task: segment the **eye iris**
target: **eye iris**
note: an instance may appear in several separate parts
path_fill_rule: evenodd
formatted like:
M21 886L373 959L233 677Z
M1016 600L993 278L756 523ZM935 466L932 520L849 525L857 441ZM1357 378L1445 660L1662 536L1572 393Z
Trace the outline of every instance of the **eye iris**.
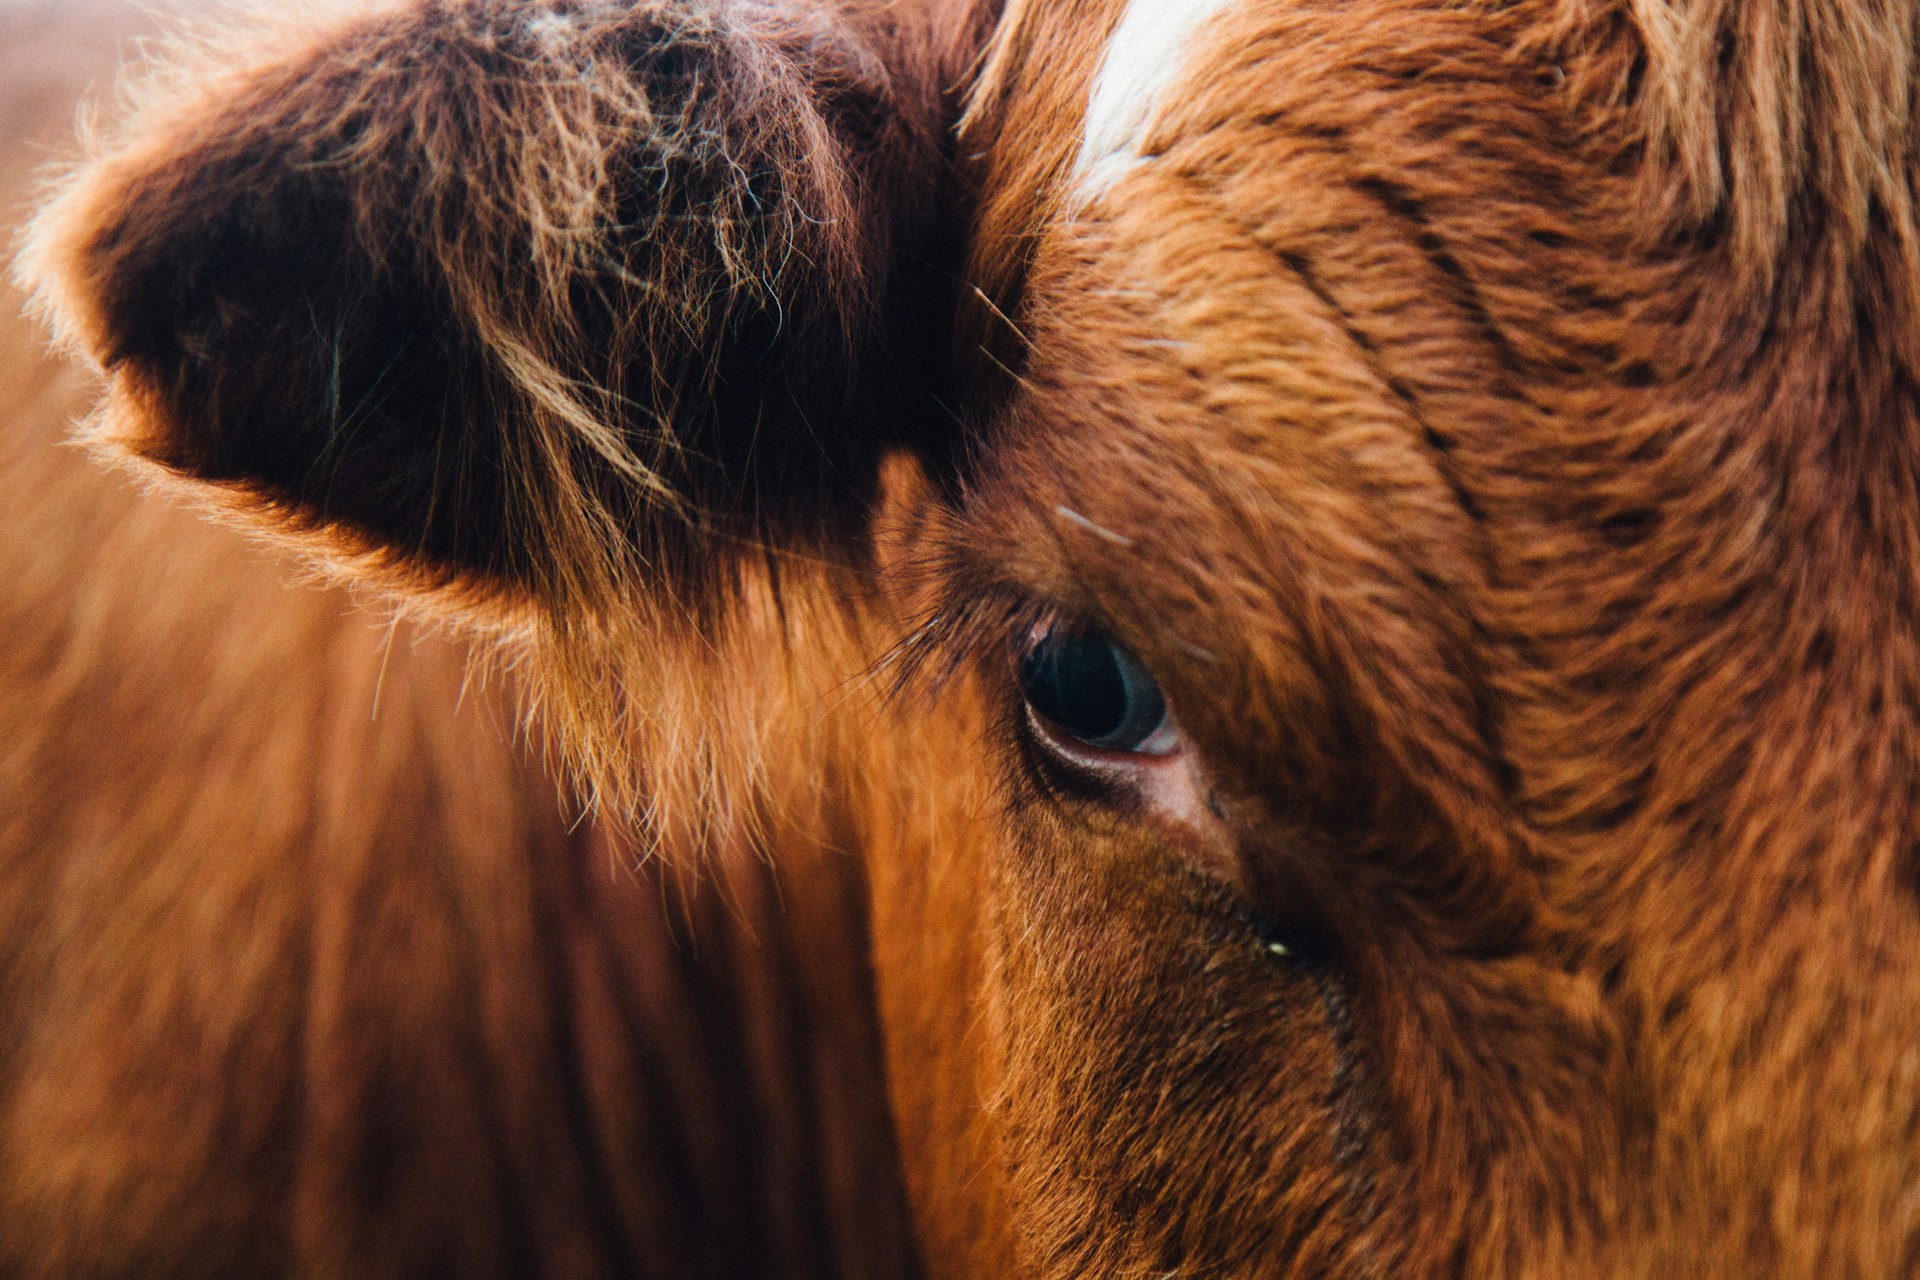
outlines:
M1165 704L1154 681L1137 660L1102 635L1083 631L1054 630L1043 637L1023 659L1018 676L1026 698L1035 712L1078 740L1106 749L1126 751L1140 747L1165 721Z

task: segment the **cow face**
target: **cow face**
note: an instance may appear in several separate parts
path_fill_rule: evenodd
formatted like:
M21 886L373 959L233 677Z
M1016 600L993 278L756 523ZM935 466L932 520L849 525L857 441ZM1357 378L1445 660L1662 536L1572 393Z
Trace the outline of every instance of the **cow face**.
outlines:
M1914 153L1910 17L1861 7L1344 4L1017 4L1001 17L965 8L536 6L498 2L386 14L240 58L91 169L44 220L38 260L71 333L112 371L108 431L138 454L209 481L340 561L531 636L595 781L690 856L738 791L794 791L868 860L895 1105L930 1265L962 1275L1865 1275L1911 1271L1916 1233L1915 723ZM666 805L683 757L705 769Z

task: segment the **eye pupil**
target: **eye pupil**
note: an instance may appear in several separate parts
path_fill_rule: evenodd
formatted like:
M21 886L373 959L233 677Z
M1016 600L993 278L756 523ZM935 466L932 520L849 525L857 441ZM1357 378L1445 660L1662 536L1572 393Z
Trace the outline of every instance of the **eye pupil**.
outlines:
M1166 721L1165 703L1156 684L1137 660L1105 636L1090 631L1055 628L1040 639L1020 662L1019 680L1030 708L1057 728L1084 743L1109 750L1132 751L1140 749Z
M1088 739L1100 739L1120 728L1127 717L1127 691L1112 644L1097 636L1050 634L1028 654L1021 669L1028 699L1040 713L1076 736Z

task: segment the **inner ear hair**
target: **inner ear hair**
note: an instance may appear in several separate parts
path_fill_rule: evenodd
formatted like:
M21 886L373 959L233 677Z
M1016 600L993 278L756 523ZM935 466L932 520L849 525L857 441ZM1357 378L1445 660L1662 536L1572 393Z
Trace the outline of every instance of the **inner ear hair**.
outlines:
M762 5L477 0L383 8L298 39L237 36L209 42L163 107L141 112L70 178L33 228L22 268L63 337L107 371L110 391L98 434L109 446L228 492L237 507L412 586L509 595L552 610L598 609L641 583L686 588L734 546L831 542L864 517L880 455L902 441L904 379L887 353L894 301L915 293L900 264L928 261L944 164L941 95L905 21L857 23L833 3Z

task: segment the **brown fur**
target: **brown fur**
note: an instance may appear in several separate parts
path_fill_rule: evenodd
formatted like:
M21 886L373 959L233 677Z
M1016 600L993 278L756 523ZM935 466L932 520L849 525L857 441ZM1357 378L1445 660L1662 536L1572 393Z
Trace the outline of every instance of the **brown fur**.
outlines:
M788 836L780 878L752 851L717 846L698 875L675 873L568 810L517 720L512 683L473 667L466 646L336 589L303 584L297 565L152 493L136 492L60 441L98 389L46 357L6 292L0 356L0 937L0 1275L401 1275L906 1276L916 1274L883 1098L865 955L862 869L811 837ZM0 12L0 188L10 222L26 200L30 172L69 129L78 86L107 83L138 19L117 9L42 2Z
M1154 121L1145 162L1089 203L1068 189L1082 102L1121 6L1014 2L989 34L990 5L574 6L488 3L407 6L256 44L109 143L44 216L27 264L69 340L108 368L107 437L170 469L218 482L229 509L518 639L599 792L683 865L731 849L805 866L808 847L852 849L862 866L888 1100L917 1239L933 1275L1891 1276L1920 1267L1920 921L1915 914L1920 691L1915 11L1894 4L1245 1L1204 29L1193 77ZM1173 818L1129 782L1088 783L1028 730L1009 659L1046 617L1095 623L1140 656L1175 707L1204 802ZM332 446L323 382L372 395L391 308L436 338L354 462ZM711 95L681 99L683 58L705 70ZM568 15L550 44L526 43L541 13ZM269 267L302 283L297 312Z

